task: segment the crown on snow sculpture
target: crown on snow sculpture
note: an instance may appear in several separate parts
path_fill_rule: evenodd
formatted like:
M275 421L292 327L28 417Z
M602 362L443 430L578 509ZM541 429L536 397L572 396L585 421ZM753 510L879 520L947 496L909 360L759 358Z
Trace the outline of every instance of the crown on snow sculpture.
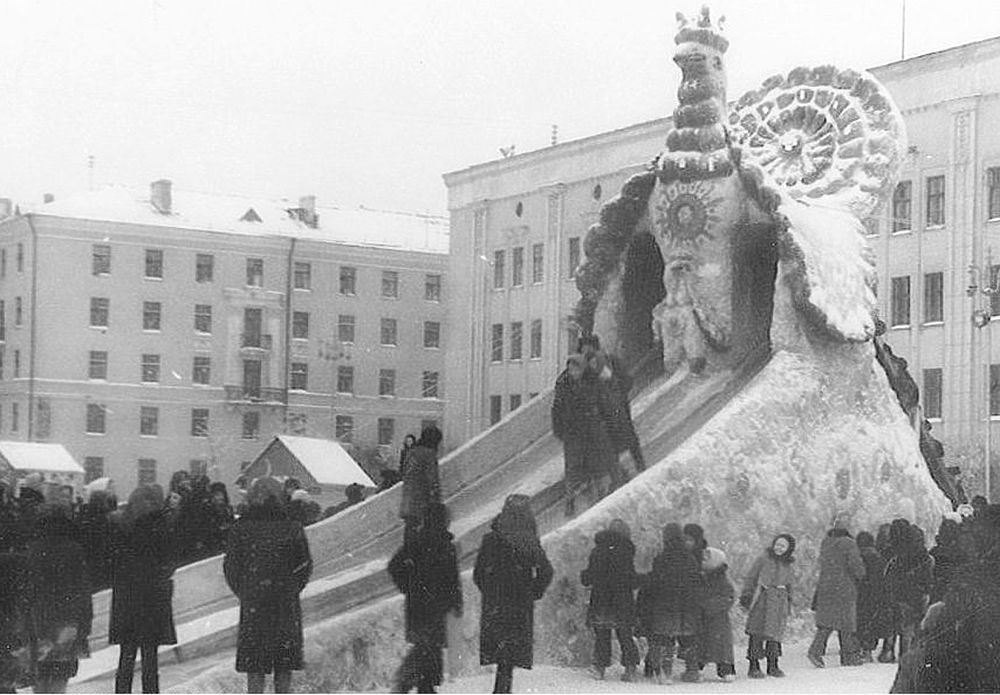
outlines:
M696 42L713 48L723 54L728 48L729 42L722 34L722 25L726 19L722 15L714 26L711 20L709 6L703 5L698 16L690 18L680 12L676 13L678 25L678 30L675 36L675 43L680 44L688 42Z

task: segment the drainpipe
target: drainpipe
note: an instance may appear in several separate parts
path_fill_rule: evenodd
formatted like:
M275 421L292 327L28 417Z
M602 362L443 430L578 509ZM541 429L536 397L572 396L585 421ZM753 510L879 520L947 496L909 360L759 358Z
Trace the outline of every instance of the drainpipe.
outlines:
M292 319L293 267L295 250L297 239L291 236L288 252L286 270L285 313L283 375L282 379L283 401L283 422L287 432L289 407L290 355Z
M31 321L29 343L30 350L29 361L28 407L27 422L27 441L33 441L35 408L34 407L36 348L37 325L36 314L37 301L38 249L38 235L32 220L32 216L29 212L25 217L31 231L31 268L30 317Z

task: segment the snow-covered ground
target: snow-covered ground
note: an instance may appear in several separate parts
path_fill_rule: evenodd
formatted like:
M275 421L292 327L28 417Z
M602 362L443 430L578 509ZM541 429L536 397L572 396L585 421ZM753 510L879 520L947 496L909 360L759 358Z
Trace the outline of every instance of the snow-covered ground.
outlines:
M716 677L714 665L710 664L703 670L703 680L698 683L684 683L679 680L676 672L683 669L682 663L675 663L675 675L669 686L660 685L640 677L635 683L624 683L619 680L622 669L616 664L609 668L605 680L599 681L590 676L586 669L578 669L537 666L531 671L516 669L514 673L514 693L635 693L667 691L676 693L888 693L895 676L897 665L873 663L858 667L840 667L833 636L826 660L826 669L816 669L804 658L808 642L785 645L781 665L787 676L783 678L750 679L746 677L745 643L736 642L737 679L729 683L722 682ZM493 671L484 668L482 673L444 683L438 691L444 693L488 693L492 691Z

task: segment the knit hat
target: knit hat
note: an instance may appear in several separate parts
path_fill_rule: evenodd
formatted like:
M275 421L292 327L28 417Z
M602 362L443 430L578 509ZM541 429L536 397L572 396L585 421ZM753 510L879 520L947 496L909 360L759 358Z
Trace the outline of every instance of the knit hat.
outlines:
M727 558L725 553L721 549L712 547L706 547L703 552L702 569L705 571L713 571L727 564Z

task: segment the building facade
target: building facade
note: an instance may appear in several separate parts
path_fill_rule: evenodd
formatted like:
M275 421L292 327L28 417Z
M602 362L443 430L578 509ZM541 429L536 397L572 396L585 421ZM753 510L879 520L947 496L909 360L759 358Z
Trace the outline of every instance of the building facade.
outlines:
M867 222L870 243L878 258L880 314L889 326L887 340L897 354L906 358L921 391L923 412L946 447L946 460L962 467L967 490L983 489L986 457L998 460L997 421L1000 417L1000 336L994 339L1000 306L1000 131L993 126L1000 121L1000 41L999 37L871 69L893 95L908 129L908 155L892 201ZM450 363L448 415L453 444L480 432L533 394L552 384L575 340L570 314L578 296L571 274L582 257L582 241L603 203L616 194L629 175L641 171L663 147L671 121L662 119L445 174L451 219L450 277L454 278L450 344L470 346L468 353L456 350Z
M430 422L443 423L445 317L448 221L440 217L316 206L312 196L293 203L174 191L169 181L157 181L146 191L115 188L47 204L26 215L8 214L0 226L0 438L62 443L86 468L88 477L112 476L122 493L143 482L166 483L174 470L192 470L231 483L276 433L335 438L367 455L393 456L403 437Z

